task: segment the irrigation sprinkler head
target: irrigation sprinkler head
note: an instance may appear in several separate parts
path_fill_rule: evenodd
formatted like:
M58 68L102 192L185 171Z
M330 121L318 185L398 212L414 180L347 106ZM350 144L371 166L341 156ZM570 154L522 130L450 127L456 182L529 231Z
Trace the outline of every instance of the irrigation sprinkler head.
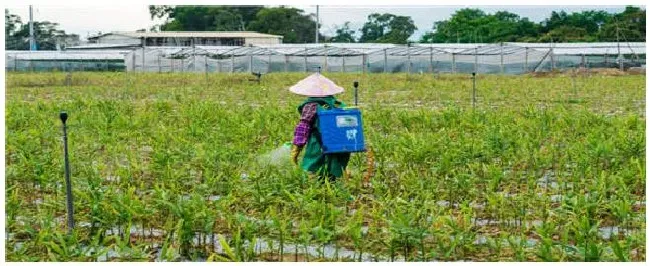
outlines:
M472 72L472 75L473 77L476 76L476 72Z
M356 88L358 88L359 82L355 80L353 83L353 86Z
M65 124L67 120L68 116L67 112L63 111L65 112L61 112L60 114L60 118L63 124Z

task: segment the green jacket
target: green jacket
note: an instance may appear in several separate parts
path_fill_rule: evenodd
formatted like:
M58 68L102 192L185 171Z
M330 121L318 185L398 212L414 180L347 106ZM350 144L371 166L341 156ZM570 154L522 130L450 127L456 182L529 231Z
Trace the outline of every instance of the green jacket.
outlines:
M318 116L315 117L317 118L313 121L312 130L306 144L304 157L301 165L304 170L319 175L320 177L335 178L341 177L349 161L350 153L323 154L321 146L320 136L320 131L318 127ZM306 104L314 102L318 103L318 110L331 109L333 106L339 108L345 107L344 103L337 100L332 96L328 96L326 97L310 97L298 107L298 112L301 113L303 108Z

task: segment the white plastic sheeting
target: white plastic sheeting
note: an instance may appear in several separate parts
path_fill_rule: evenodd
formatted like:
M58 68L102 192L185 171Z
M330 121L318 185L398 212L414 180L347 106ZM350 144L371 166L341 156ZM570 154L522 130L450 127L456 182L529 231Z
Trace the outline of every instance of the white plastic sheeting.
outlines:
M52 71L56 70L63 71L123 71L125 59L132 51L114 50L90 50L88 51L6 51L5 69L9 71Z
M506 43L506 45L532 48L533 49L541 51L548 51L552 49L554 55L560 55L618 55L620 49L620 53L624 55L632 55L636 54L641 55L645 55L645 43L637 42L630 43L628 42L622 42L618 43L614 42L608 42L606 43Z
M272 72L299 71L312 72L319 68L326 72L368 72L451 73L494 73L515 74L533 71L543 71L559 68L592 67L627 67L645 64L645 43L505 43L493 44L477 43L457 44L451 43L399 45L393 44L353 43L336 43L332 44L289 44L246 46L137 47L128 48L115 46L97 47L99 46L77 47L68 51L7 51L6 70L24 71L47 70L51 68L60 69L62 65L57 62L67 62L66 70L99 70L120 67L125 71L148 72ZM119 61L119 66L101 68L97 63L105 62L108 66L109 62ZM96 63L85 67L74 67L75 62L81 63Z

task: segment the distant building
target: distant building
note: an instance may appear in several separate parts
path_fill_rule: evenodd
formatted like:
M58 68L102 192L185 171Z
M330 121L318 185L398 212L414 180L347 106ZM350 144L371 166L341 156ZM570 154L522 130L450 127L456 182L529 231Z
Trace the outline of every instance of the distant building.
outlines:
M79 35L74 34L71 34L67 35L54 37L56 38L56 50L62 50L66 48L67 47L79 46L81 43L79 36Z
M235 46L262 45L270 45L282 43L282 36L243 31L204 31L200 32L192 31L164 31L162 32L114 32L102 34L88 38L89 43L98 44L106 44L127 45L131 46L136 45L140 46L144 43L145 46L190 46L194 45L199 46Z

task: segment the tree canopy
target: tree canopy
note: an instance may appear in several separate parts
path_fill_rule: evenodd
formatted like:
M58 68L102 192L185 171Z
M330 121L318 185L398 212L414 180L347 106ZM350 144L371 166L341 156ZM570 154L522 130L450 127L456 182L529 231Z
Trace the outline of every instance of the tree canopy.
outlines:
M168 6L149 6L151 18L164 18L168 19L158 28L163 31L245 31L249 25L256 17L257 12L264 8L260 6Z
M79 36L74 34L66 34L64 30L58 29L59 24L47 21L34 21L33 24L36 43L38 50L56 50L59 48L64 48L66 44L79 42ZM5 50L29 50L29 23L23 23L18 15L12 14L5 8Z
M604 11L598 11L594 10L570 13L570 14L563 11L551 13L550 17L539 23L535 23L510 12L500 11L493 14L487 14L479 9L461 9L454 13L450 19L442 21L434 22L433 30L423 35L420 42L434 43L503 42L513 41L530 42L590 42L625 41L645 41L645 10L635 7L628 6L622 13L611 14Z
M368 16L368 22L365 23L361 29L362 34L360 38L359 42L366 42L389 43L403 44L407 43L408 39L417 29L412 19L407 16L398 16L388 13L382 14L374 13Z
M316 22L312 14L304 15L302 10L295 8L278 7L276 8L265 8L257 12L255 20L251 22L251 26L250 29L257 32L284 36L283 37L283 42L290 43L310 43L315 41L316 27ZM323 39L321 36L319 39Z
M262 33L282 35L284 42L293 43L300 43L313 42L315 35L316 22L312 14L304 14L302 9L283 7L239 6L149 6L151 18L166 18L165 22L158 28L163 31L256 31Z
M341 26L336 28L335 33L336 31L336 35L332 37L329 41L333 43L354 43L355 41L355 36L356 31L351 29L350 27L350 23L351 22L347 21Z

